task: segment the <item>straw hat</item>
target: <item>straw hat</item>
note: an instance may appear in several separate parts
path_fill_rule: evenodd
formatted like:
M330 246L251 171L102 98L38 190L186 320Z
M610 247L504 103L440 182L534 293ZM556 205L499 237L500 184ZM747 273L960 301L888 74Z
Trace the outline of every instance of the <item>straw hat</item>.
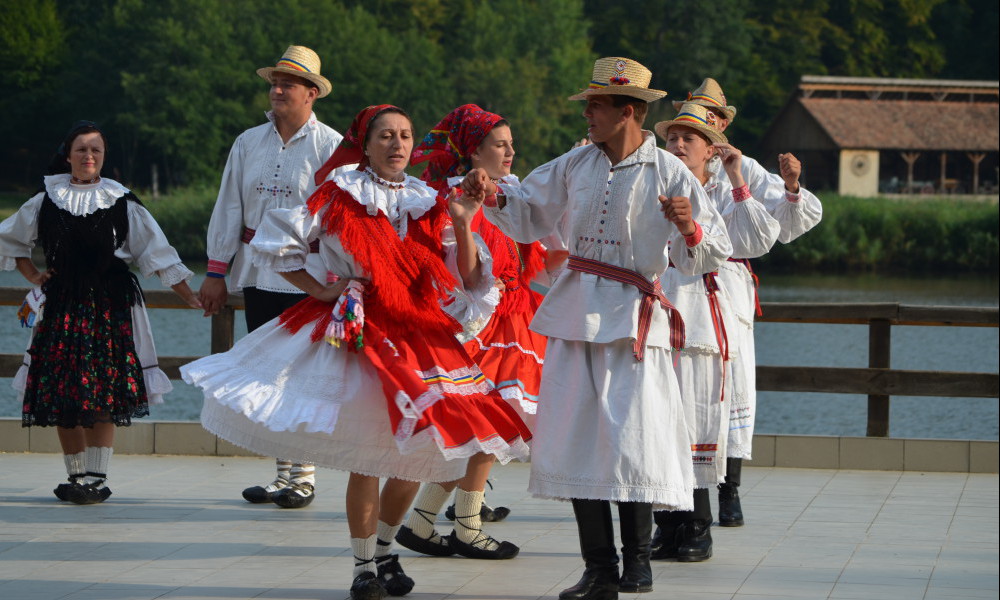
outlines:
M319 57L312 49L302 46L291 45L287 48L283 56L279 59L274 67L262 67L255 72L270 83L272 73L277 72L286 73L300 77L309 81L316 85L319 90L319 97L321 98L329 94L332 88L331 83L324 77L320 73L321 62Z
M666 141L669 128L674 125L681 125L693 128L706 136L713 143L728 143L726 136L718 128L718 117L711 111L702 105L690 102L682 104L678 114L673 120L657 122L654 127L656 134Z
M683 103L693 103L712 108L718 109L725 113L727 117L730 121L734 119L737 111L736 107L727 105L725 96L720 85L712 78L705 78L699 87L694 92L689 92L685 101L673 101L674 108L680 110Z
M569 97L569 100L585 100L588 96L599 95L625 95L649 102L662 99L668 92L648 88L651 78L651 72L641 64L631 59L619 57L599 58L595 63L593 71L593 76L588 88L575 95Z

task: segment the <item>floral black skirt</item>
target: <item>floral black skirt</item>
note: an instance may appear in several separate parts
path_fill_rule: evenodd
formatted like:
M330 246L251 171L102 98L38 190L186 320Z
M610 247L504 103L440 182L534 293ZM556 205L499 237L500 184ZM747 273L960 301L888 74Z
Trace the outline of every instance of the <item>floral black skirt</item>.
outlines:
M132 418L147 416L149 412L143 375L134 344L131 306L111 300L108 290L90 290L76 298L59 301L47 300L43 318L36 326L29 352L31 362L27 376L22 415L22 426L92 427L97 422L111 422L117 425L129 425Z

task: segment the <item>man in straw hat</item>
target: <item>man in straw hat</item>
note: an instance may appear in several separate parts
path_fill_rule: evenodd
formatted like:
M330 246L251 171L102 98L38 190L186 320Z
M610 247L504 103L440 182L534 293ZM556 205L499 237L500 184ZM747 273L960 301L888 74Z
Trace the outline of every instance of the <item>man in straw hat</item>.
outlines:
M483 198L486 217L517 242L529 243L554 233L569 244L570 259L536 313L530 328L549 337L541 386L529 489L535 496L572 500L585 567L581 581L559 594L562 600L604 600L618 598L618 592L645 592L653 589L649 555L653 507L690 510L693 479L688 433L671 360L671 347L683 347L683 320L662 293L657 278L671 261L687 274L711 272L731 254L731 246L721 217L708 203L700 184L677 158L656 147L654 134L641 128L649 103L666 95L649 87L651 72L632 59L613 57L597 60L589 87L569 99L586 101L584 113L591 142L535 169L519 186L495 185L482 170L472 169L463 182L463 191ZM610 504L617 501L621 525L623 571L619 578Z
M314 102L330 93L332 84L320 73L321 60L314 51L303 46L291 45L273 67L259 68L256 73L270 84L268 122L248 130L238 136L230 152L209 226L207 238L208 267L205 279L200 289L200 297L207 314L214 314L226 304L229 292L244 294L247 329L252 331L307 296L277 273L253 266L249 244L267 209L289 208L304 204L315 187L313 175L332 153L343 137L339 133L319 121L312 110ZM315 466L307 463L291 463L278 457L277 476L269 485L249 487L243 491L244 498L251 503L273 502L284 508L306 507L314 498ZM307 268L312 275L325 281L327 275L316 253L308 258ZM231 262L233 272L227 289L225 275Z
M780 226L778 241L787 244L817 225L822 217L822 207L818 198L799 184L802 169L800 161L790 153L778 154L780 175L770 173L751 157L742 156L741 172L752 197L761 202ZM734 398L730 406L729 437L726 447L726 469L724 482L719 485L719 525L727 527L738 527L745 523L738 491L741 480L742 460L751 458L756 402L755 388L751 382L746 394ZM714 127L723 132L736 118L737 108L729 104L719 83L712 78L705 78L697 89L689 93L685 102L703 107L715 116ZM718 158L713 158L712 170L719 171ZM680 111L682 102L674 101L674 107ZM667 548L659 554L671 554L674 550ZM753 382L753 372L744 374ZM654 544L660 541L659 535L654 538ZM740 369L740 364L734 364L734 369ZM666 518L658 515L658 522Z

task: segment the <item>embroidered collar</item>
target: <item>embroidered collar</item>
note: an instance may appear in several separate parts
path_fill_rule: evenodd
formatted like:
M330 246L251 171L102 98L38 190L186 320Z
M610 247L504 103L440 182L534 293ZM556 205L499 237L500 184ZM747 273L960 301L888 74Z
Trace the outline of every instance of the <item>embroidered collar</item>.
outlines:
M44 176L44 186L47 194L56 206L76 216L82 216L91 214L101 209L109 208L129 190L113 179L103 178L98 182L93 184L73 184L69 173Z
M309 119L289 139L287 143L290 143L295 140L306 135L310 131L316 128L318 122L315 113L311 112ZM265 114L267 119L272 125L273 132L278 133L275 123L273 111L267 111Z
M365 207L369 215L374 215L381 210L393 223L402 216L408 216L417 220L436 204L436 191L417 178L407 175L403 182L386 182L392 185L382 185L371 178L366 171L350 170L334 177L336 184L351 195L357 202Z

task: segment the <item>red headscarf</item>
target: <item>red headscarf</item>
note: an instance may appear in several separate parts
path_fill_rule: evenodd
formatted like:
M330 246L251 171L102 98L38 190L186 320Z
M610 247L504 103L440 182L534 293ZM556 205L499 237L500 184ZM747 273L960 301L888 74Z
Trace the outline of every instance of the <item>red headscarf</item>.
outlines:
M367 107L357 114L345 136L332 155L315 174L315 184L320 185L324 182L331 171L343 165L357 163L359 164L358 170L362 170L368 166L368 159L364 152L364 142L368 129L374 120L383 112L389 109L402 110L392 105L382 104Z
M499 121L504 120L501 116L484 110L475 104L466 104L455 109L446 116L431 130L414 150L411 159L411 165L430 160L421 178L436 188L445 187L447 178L463 174L471 168L471 155Z

